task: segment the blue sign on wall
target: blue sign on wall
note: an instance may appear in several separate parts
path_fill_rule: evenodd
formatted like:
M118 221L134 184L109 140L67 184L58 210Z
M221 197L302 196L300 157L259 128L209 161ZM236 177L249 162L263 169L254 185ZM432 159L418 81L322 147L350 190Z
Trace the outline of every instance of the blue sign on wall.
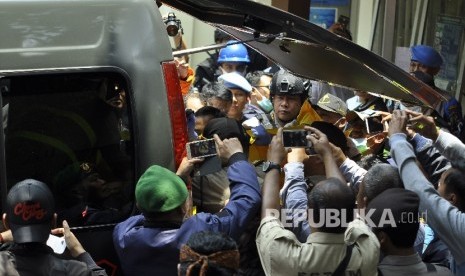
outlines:
M327 8L315 7L311 7L310 10L310 16L309 21L326 29L330 27L331 25L335 23L337 16L337 8Z

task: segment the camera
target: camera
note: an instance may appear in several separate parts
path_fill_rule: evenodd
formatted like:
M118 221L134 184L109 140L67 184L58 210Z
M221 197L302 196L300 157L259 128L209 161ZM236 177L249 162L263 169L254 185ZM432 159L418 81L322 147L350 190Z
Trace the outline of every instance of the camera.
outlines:
M289 81L285 78L281 81L280 86L280 91L278 92L282 93L286 93L289 92Z
M176 14L175 16L174 12L170 12L166 18L163 18L163 21L166 26L166 29L169 36L176 36L178 33L180 29L181 33L182 35L183 33L183 29L181 24L181 20L176 18Z

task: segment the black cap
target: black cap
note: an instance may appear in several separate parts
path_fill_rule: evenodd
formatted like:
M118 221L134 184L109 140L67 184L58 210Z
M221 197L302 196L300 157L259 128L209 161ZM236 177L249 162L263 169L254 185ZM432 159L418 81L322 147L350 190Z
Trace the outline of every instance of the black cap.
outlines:
M420 200L417 194L411 191L401 188L392 188L386 190L370 201L367 207L366 214L367 214L373 209L373 213L370 218L377 227L375 228L388 229L401 229L411 224L418 225L420 221L407 220L409 215L418 218L419 204ZM396 226L388 223L383 223L383 220L388 219L391 213ZM390 214L385 213L390 211Z
M299 77L295 76L284 70L280 70L280 71L274 74L271 82L270 89L270 94L274 95L279 93L281 94L296 95L300 95L305 93L305 88L303 80Z
M39 181L31 179L28 179L15 184L10 190L7 197L7 213L10 227L12 231L13 238L16 243L43 242L47 241L51 230L51 221L55 212L53 195L47 185Z
M249 143L248 138L243 127L237 120L230 118L222 117L224 118L216 118L209 121L206 126L202 134L205 138L213 138L213 134L217 134L221 140L233 138L238 138L245 152L247 152Z

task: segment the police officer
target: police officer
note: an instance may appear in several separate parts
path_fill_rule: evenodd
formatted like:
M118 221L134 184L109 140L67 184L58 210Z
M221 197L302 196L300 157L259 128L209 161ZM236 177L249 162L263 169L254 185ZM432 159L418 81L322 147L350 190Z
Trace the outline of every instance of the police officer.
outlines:
M308 102L308 93L301 78L295 76L284 70L281 70L273 76L270 87L270 97L273 103L274 110L272 113L273 121L276 127L290 127L298 125L310 123L321 119Z
M462 113L461 106L456 99L447 92L436 87L434 82L434 78L439 72L443 63L443 59L439 53L432 47L424 45L417 45L412 47L411 48L411 60L409 69L412 74L419 79L430 86L446 98L447 100L442 102L436 106L435 110L440 117L438 122L449 129L454 135L458 136L461 130L463 122L462 121ZM433 113L433 117L436 117Z
M249 152L249 160L253 162L257 160L265 160L266 156L267 146L271 140L271 134L274 134L279 127L291 128L306 124L310 124L314 121L320 121L321 119L314 109L311 106L308 99L308 93L305 87L302 79L282 69L275 73L272 79L270 87L270 98L273 104L273 112L267 114L270 124L254 124L248 120L243 123L247 129L251 129L252 136L251 145Z

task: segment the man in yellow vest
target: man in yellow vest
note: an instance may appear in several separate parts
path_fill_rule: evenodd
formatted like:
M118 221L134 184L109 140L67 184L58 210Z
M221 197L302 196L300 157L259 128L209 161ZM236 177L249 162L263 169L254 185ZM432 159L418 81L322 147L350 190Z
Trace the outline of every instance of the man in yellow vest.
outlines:
M310 124L314 121L322 120L311 106L308 100L308 93L305 87L302 79L282 69L273 75L270 87L270 98L273 103L273 111L269 115L271 124L266 127L260 124L259 118L254 122L250 120L243 123L244 127L251 130L252 137L251 142L251 146L249 150L249 161L254 162L260 160L266 160L266 154L269 142L271 141L271 135L274 135L278 127L289 128L303 128L303 125Z

